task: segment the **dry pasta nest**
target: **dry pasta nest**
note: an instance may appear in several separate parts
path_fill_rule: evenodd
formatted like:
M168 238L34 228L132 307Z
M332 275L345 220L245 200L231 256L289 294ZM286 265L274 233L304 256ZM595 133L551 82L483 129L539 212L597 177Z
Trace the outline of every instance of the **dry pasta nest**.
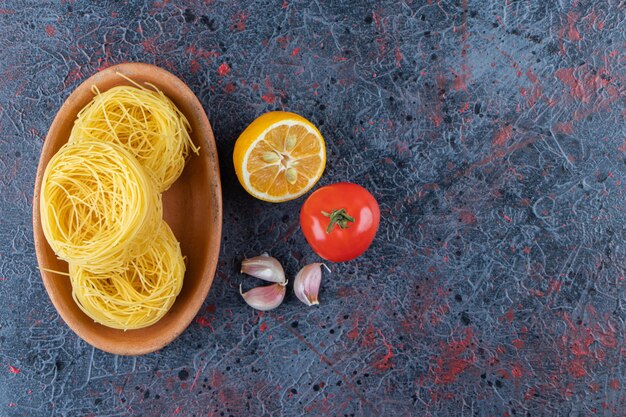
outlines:
M197 154L199 149L193 144L189 134L190 124L186 118L169 98L155 87L148 84L152 89L146 88L128 80L136 86L120 86L101 92L94 86L94 99L79 112L68 142L73 143L89 140L95 140L115 143L128 149L146 169L155 182L160 192L167 190L182 172L190 149Z
M49 162L44 173L40 201L42 228L48 242L59 258L95 273L119 270L131 259L145 252L150 246L153 236L162 225L162 200L153 183L135 158L120 146L110 143L91 141L83 141L63 146Z
M185 265L179 244L168 225L164 221L148 251L128 262L123 270L116 272L94 274L78 266L70 264L70 278L72 285L74 299L83 312L97 322L109 327L126 330L146 327L155 323L170 309L182 287Z

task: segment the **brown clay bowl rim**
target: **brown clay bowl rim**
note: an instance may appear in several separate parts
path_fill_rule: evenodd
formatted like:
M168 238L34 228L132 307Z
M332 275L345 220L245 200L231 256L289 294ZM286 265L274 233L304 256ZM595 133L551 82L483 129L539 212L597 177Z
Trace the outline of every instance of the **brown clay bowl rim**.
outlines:
M215 273L220 250L222 225L222 194L217 151L211 126L202 105L191 89L180 79L173 74L157 66L143 63L124 63L107 68L93 75L81 83L68 97L58 111L51 125L42 148L35 181L33 200L33 231L36 256L44 285L49 296L58 313L68 326L80 337L92 346L110 353L124 355L140 355L153 352L169 344L187 328L199 311L209 292ZM194 118L201 128L193 132L197 144L207 150L204 156L209 172L206 181L211 193L211 215L215 220L212 231L207 237L209 253L207 264L202 269L203 274L195 296L191 298L172 326L167 327L153 337L146 338L141 344L125 344L121 346L103 340L97 336L99 324L93 322L92 326L83 325L76 315L63 303L55 287L54 279L59 275L44 271L45 266L43 252L49 245L43 234L39 210L39 199L43 174L48 162L53 155L54 146L60 141L64 144L68 137L59 138L61 127L65 122L66 114L82 107L80 103L85 93L91 93L91 86L115 77L121 80L113 85L123 84L124 80L116 74L118 72L129 76L152 73L160 81L150 81L158 87L170 84L176 89L176 101L186 101L191 109L190 114L185 114L189 119Z

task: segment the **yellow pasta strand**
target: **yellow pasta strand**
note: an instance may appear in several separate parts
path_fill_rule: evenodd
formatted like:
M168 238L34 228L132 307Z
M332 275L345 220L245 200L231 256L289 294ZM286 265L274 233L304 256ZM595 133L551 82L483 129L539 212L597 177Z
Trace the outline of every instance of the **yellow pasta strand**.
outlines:
M63 146L49 162L43 175L40 202L40 210L43 232L48 242L59 258L94 273L103 273L122 270L129 260L142 254L149 248L162 223L162 202L155 186L136 159L123 148L112 143L89 141L81 141Z
M142 255L131 260L121 272L94 274L76 265L71 264L69 269L74 299L83 312L97 322L112 328L127 330L147 327L157 322L170 309L182 287L185 265L179 244L168 225L164 221L149 250Z
M190 125L186 118L169 98L161 91L149 84L150 89L140 85L120 74L135 86L118 86L101 93L96 86L92 87L96 97L78 114L68 142L73 143L89 140L96 140L115 143L121 145L130 151L146 169L157 185L159 191L167 190L182 172L190 149L197 154L199 149L193 143L189 135Z

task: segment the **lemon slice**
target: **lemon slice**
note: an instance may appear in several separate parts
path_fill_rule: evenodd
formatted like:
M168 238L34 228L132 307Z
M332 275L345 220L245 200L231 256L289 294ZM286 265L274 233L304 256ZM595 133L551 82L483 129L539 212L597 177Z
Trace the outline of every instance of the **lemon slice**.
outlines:
M325 142L320 132L311 122L296 114L288 112L276 111L262 115L252 122L237 139L234 149L233 158L236 174L244 189L254 197L269 202L284 202L301 196L311 189L319 179L324 171L326 160Z

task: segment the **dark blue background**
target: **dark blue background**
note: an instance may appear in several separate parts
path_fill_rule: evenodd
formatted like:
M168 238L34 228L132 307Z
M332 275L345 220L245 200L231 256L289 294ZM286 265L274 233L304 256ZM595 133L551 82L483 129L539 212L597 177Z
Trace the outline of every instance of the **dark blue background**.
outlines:
M54 2L15 0L0 3L0 416L262 416L330 415L401 416L623 416L626 400L624 195L626 176L625 5L618 1L407 1L403 2L269 1ZM178 339L161 351L140 357L119 357L97 351L75 336L60 319L43 289L34 254L31 221L33 184L38 158L48 127L64 99L83 80L106 66L129 61L153 62L181 77L200 98L212 123L220 155L224 201L224 233L218 271L211 292L196 319ZM257 284L237 272L242 258L268 251L282 261L290 278L306 263L318 261L298 229L298 210L304 199L274 206L252 199L238 185L230 158L237 135L258 115L276 108L294 111L314 121L327 140L328 164L320 185L345 180L361 183L379 199L383 221L371 249L356 261L330 265L333 274L324 276L320 307L307 308L291 294L280 308L263 315L247 307L238 295L238 283Z

